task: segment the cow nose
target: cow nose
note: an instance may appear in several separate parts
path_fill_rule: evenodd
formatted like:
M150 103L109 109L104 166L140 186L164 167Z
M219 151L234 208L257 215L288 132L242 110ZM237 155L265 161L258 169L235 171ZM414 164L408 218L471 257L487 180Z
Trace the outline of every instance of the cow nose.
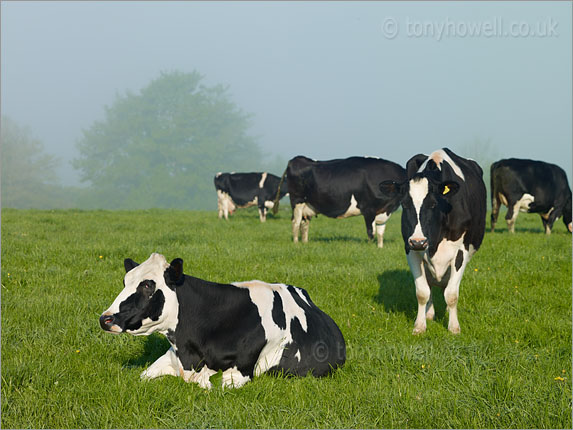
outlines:
M115 319L113 315L107 315L105 314L99 317L100 326L101 326L103 330L110 331L115 321Z
M428 240L425 238L417 239L419 238L413 238L409 239L409 244L410 248L417 251L421 251L425 250L428 246Z

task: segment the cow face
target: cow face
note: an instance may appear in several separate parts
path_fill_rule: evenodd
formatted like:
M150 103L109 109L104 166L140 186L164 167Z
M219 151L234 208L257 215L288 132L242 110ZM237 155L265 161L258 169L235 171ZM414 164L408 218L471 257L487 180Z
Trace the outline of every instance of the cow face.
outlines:
M114 333L126 332L136 335L147 335L156 331L165 332L176 327L178 308L177 296L174 290L176 282L182 277L182 260L178 259L169 264L162 255L152 254L149 259L139 265L129 258L124 261L126 273L124 280L124 289L106 311L100 316L100 326L106 331Z
M384 181L379 185L381 192L390 197L398 196L402 205L402 233L405 244L406 254L410 251L424 251L429 248L435 250L439 243L443 224L447 215L452 209L451 202L459 188L459 184L454 181L439 182L422 174L417 174L407 182L399 184L392 181Z

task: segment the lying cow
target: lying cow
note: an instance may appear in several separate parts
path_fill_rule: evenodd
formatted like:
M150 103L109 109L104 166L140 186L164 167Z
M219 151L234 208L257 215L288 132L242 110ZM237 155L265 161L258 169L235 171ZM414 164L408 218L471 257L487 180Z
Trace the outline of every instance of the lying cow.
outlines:
M215 176L214 181L218 199L218 216L220 220L224 216L228 221L228 215L233 213L236 208L245 208L257 205L259 209L260 221L265 222L268 209L272 209L274 205L274 200L279 188L280 178L275 175L265 172L260 173L219 173ZM280 186L279 199L285 196L288 192L286 183Z
M379 184L384 193L402 198L402 232L408 262L415 282L418 305L418 311L413 334L426 332L426 318L433 319L434 315L430 286L439 286L444 288L444 296L449 314L448 329L453 333L460 333L460 328L457 316L457 306L460 283L467 263L480 246L485 233L486 191L482 176L482 169L475 161L459 157L447 148L433 152L430 156L419 154L410 159L407 164L408 181L400 183L388 181Z
M172 347L141 374L142 378L150 379L165 375L182 376L186 382L195 382L204 388L211 388L210 376L222 370L222 386L240 387L254 376L269 371L276 371L291 375L305 375L324 376L345 363L345 344L342 334L334 321L314 304L305 290L290 285L272 284L256 281L221 284L206 281L183 274L183 261L175 258L170 265L162 255L154 253L143 263L139 265L130 259L125 260L125 288L100 318L100 325L106 331L114 333L126 332L136 335L148 335L154 332L165 334Z
M378 247L382 248L385 225L391 214L399 207L399 199L393 196L386 196L379 192L379 184L387 179L398 182L406 180L406 173L404 168L393 162L373 157L354 157L324 161L316 161L303 156L297 156L289 161L283 179L286 174L292 211L292 232L294 242L298 242L300 232L303 242L308 242L309 224L313 215L322 214L332 218L343 218L360 215L364 216L368 238L373 239L376 232Z
M562 216L564 223L570 232L573 232L572 215L572 193L564 170L556 165L540 161L510 158L497 161L491 165L491 197L492 201L491 228L493 233L501 204L505 205L508 210L505 218L510 232L514 233L516 219L520 211L540 214L546 234L550 234L555 221Z

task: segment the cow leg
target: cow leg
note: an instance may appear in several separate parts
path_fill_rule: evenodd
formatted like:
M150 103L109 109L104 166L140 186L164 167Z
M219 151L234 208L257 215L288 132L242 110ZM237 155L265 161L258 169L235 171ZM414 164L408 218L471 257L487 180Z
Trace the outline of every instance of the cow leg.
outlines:
M561 212L556 210L552 208L545 214L540 214L542 220L546 235L550 235L554 223L557 218L561 216Z
M498 195L495 195L492 199L492 203L491 222L491 232L494 232L495 227L498 217L501 204Z
M222 194L220 190L217 190L217 198L218 214L218 218L221 219L222 219L223 213L223 198Z
M301 239L303 243L307 243L308 241L309 230L310 222L310 218L308 217L303 217L300 227L301 231Z
M508 229L510 233L514 233L515 231L515 224L517 217L519 213L519 203L515 203L517 204L508 204L508 209L507 213L505 217L507 223Z
M206 366L203 366L199 372L194 371L185 371L185 375L184 378L186 382L193 382L197 383L202 388L207 389L211 389L212 385L209 379L211 376L217 373L215 370L210 369Z
M147 380L156 378L162 376L166 375L179 376L182 368L174 350L172 346L165 354L158 359L150 366L146 370L141 373L140 377Z
M266 207L263 206L262 209L260 206L259 209L260 222L264 222L266 221L266 217L267 211Z
M383 213L376 215L373 224L373 229L377 236L377 247L382 249L383 245L383 238L386 226L386 223L390 216L390 215Z
M366 226L367 234L369 240L371 240L374 238L375 224L375 215L373 214L363 213L364 218Z
M250 376L245 376L238 370L236 366L225 370L222 374L222 387L229 387L238 388L250 381Z
M412 275L413 275L416 289L416 295L418 303L418 311L413 332L414 335L422 333L426 331L426 307L431 298L431 290L426 278L423 268L422 254L415 251L410 251L407 256L408 263L410 267Z
M460 334L460 327L457 315L457 305L459 297L459 287L466 266L470 258L469 253L464 249L462 249L457 252L462 252L463 257L461 265L462 266L456 267L456 262L458 258L452 261L450 278L444 291L444 298L446 303L449 316L448 329L452 334Z
M294 206L293 211L292 222L292 226L293 242L297 243L299 239L299 233L302 220L303 214L304 203L299 203Z

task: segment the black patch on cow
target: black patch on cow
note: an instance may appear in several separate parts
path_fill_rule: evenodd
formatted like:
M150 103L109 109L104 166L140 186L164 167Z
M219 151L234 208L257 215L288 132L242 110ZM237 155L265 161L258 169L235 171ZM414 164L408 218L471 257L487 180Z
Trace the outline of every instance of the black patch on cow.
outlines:
M175 332L177 354L185 370L199 370L204 366L214 370L225 370L235 366L243 375L253 377L254 367L262 349L266 343L265 334L257 306L251 301L248 288L241 288L231 285L214 283L185 275L182 285L175 288L179 305L178 322Z
M459 271L463 263L463 254L462 250L459 250L456 257L455 261L455 265L456 271Z
M278 292L274 291L273 294L273 301L272 316L273 320L277 326L283 330L286 329L286 318L284 313L282 300Z
M117 324L125 330L136 330L141 328L143 319L149 318L154 321L158 320L162 313L165 301L164 293L160 290L155 292L155 282L151 280L147 280L140 283L137 288L135 293L131 295L119 305L119 312L115 316Z

